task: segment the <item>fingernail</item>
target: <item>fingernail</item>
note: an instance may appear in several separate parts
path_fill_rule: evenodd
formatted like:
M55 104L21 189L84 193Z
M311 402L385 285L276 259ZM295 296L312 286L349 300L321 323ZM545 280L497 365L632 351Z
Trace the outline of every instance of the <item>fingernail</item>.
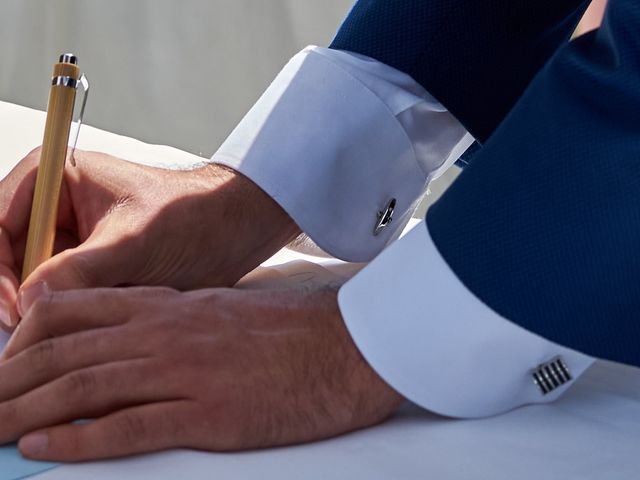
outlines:
M24 317L36 300L41 296L51 293L48 284L44 281L40 281L25 289L21 289L18 294L17 303L17 310L21 317Z
M0 321L3 323L8 327L13 327L13 324L11 316L11 312L10 308L5 302L0 300Z
M36 433L32 434L28 434L19 441L19 448L24 455L31 456L39 456L47 450L48 446L48 435L44 433Z

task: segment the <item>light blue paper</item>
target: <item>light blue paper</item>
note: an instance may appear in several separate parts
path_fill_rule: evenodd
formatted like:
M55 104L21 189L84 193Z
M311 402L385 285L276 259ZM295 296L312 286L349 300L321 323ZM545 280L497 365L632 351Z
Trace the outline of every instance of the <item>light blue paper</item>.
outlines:
M42 462L38 462L24 459L18 450L16 445L0 446L0 480L16 480L28 477L55 467L57 464ZM5 332L0 331L0 352L2 351L9 337Z
M0 480L13 480L22 479L53 468L58 465L53 463L31 461L23 458L18 450L16 445L0 446Z

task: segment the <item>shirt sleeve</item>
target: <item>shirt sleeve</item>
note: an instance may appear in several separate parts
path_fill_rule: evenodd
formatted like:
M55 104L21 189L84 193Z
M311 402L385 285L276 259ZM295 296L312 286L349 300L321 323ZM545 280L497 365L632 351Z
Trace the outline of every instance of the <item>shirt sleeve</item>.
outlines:
M459 122L411 77L370 58L348 52L309 47L294 56L213 157L213 161L231 167L249 178L279 203L314 242L334 256L350 261L374 261L342 287L339 293L340 310L353 339L364 357L383 379L405 397L433 412L456 417L477 417L495 414L529 403L547 402L559 397L594 359L554 344L515 325L483 304L461 283L434 246L424 221L395 243L428 184L457 160L474 140Z
M349 261L368 261L399 236L429 182L449 167L473 141L462 125L439 103L407 75L372 59L351 53L308 46L289 62L212 158L214 162L233 168L249 178L280 204L306 234L320 247L334 256Z
M522 328L497 314L469 291L446 263L431 239L426 224L423 220L405 236L393 244L341 288L338 299L341 312L347 327L358 348L372 368L391 386L408 399L433 412L454 417L481 417L501 413L523 405L553 401L563 394L580 375L594 362L593 358L553 343Z

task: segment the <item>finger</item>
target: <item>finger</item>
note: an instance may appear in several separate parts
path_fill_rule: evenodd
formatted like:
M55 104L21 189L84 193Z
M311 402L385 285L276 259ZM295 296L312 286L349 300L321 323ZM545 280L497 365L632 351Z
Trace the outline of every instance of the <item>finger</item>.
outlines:
M31 431L42 428L81 419L94 418L128 406L159 401L175 400L180 398L178 386L181 380L168 368L160 368L157 362L146 359L137 359L128 361L114 362L73 371L17 398L0 404L0 444L10 442ZM163 371L160 380L158 374L159 370Z
M185 448L192 447L190 440L189 421L195 424L192 406L193 402L188 400L181 400L149 404L130 408L113 413L90 423L61 425L31 433L20 439L18 446L24 456L30 459L69 462L96 460L151 452L171 448Z
M26 279L21 289L26 289L38 282L46 282L54 290L80 289L117 286L135 277L135 270L141 259L133 245L135 238L123 234L121 227L108 228L105 224L94 230L89 238L75 248L71 248L63 251L42 264Z
M62 336L77 332L119 325L127 322L137 313L147 311L157 300L159 296L166 297L178 293L170 289L154 287L121 288L117 289L97 289L58 291L51 291L45 283L39 283L26 290L22 290L19 302L22 311L26 313L19 327L11 338L0 358L5 360L47 338Z
M18 238L26 233L29 222L38 165L40 158L41 148L39 147L32 151L16 165L8 175L0 181L0 225L8 230L12 238ZM63 183L60 195L60 210L58 214L58 219L63 228L72 226L73 218L71 204L65 181Z
M5 178L0 181L0 320L6 330L12 330L18 322L19 316L15 306L16 295L19 283L24 252L24 244L26 240L38 165L41 149L37 148L31 152L22 160L16 166ZM73 224L68 192L64 182L59 203L58 221L59 227L62 221L67 223L69 228Z
M19 284L19 274L12 240L25 235L27 229L35 184L36 169L40 154L40 149L36 149L27 155L0 183L0 315L1 327L7 331L11 331L17 323L19 318L15 306L16 297Z
M7 331L11 331L17 323L19 316L16 309L16 301L19 284L12 248L11 241L7 230L0 226L0 326Z
M100 289L76 290L53 292L45 282L38 283L27 289L22 289L18 301L19 309L23 315L23 320L6 346L0 358L5 360L28 347L48 338L61 336L80 331L112 326L124 323L128 320L129 307L132 303L123 299L127 293L120 289Z
M12 332L19 320L19 316L16 307L16 299L18 286L17 281L10 270L3 265L0 265L0 328L8 332Z
M149 350L146 345L135 332L122 331L116 327L85 331L57 338L46 339L28 348L0 365L0 403L13 399L29 391L71 372L85 368L117 361L140 359L149 355Z
M38 164L40 156L41 149L37 148L31 152L15 166L12 170L0 183L0 225L7 229L13 237L17 237L20 233L25 232L28 225Z

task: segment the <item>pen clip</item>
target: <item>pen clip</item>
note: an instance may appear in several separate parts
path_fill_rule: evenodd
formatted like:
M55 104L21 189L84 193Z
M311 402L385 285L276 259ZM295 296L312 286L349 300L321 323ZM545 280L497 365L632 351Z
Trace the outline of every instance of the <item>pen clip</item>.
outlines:
M78 120L75 126L75 131L73 134L73 141L69 143L72 145L70 156L68 157L70 162L73 167L77 166L76 165L74 154L76 147L81 125L82 127L83 118L87 101L90 85L88 79L83 73L77 82L76 89L81 86L83 91L83 96L81 108Z

